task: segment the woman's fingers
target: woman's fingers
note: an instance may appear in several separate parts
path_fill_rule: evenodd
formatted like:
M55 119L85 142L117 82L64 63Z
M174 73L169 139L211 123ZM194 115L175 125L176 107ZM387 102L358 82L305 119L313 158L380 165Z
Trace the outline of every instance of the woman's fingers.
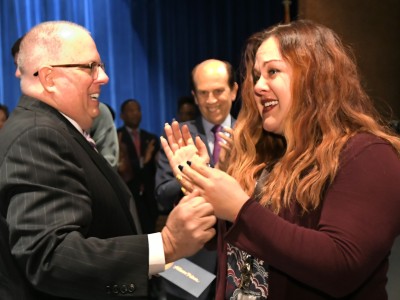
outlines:
M173 130L170 124L166 123L165 123L164 127L164 131L170 148L174 154L179 148L179 146L176 140L174 135Z
M186 145L195 145L195 144L192 137L190 133L190 131L187 125L185 124L186 125L182 125L181 130L182 135L183 139Z
M176 178L179 182L181 186L181 191L182 191L184 195L186 195L190 194L193 190L193 185L190 180L186 175L179 171L179 172L176 176Z
M170 144L171 148L171 149L174 153L179 149L187 145L194 145L194 142L189 129L187 125L183 125L181 128L177 121L174 121L170 124L166 123L164 127L164 131L165 131L168 142Z
M204 142L203 142L199 136L196 136L195 141L196 147L198 150L198 155L202 158L204 163L207 164L210 162L210 158L208 152L207 147Z
M223 219L223 220L234 221L243 204L250 198L235 179L222 171L205 165L196 161L190 162L179 166L180 171L192 181L195 190L199 190L201 196L213 206L214 212L217 217Z
M192 173L194 169L194 171L206 178L211 178L213 174L214 170L215 172L216 170L203 163L201 159L196 157L191 161L189 161L185 164L189 166L190 166Z
M172 168L173 158L174 154L171 148L170 149L170 145L165 138L161 136L160 138L160 142L163 149L169 162Z
M179 165L178 167L181 172L186 176L188 177L190 181L190 182L195 186L191 188L196 188L200 190L201 191L203 191L205 186L207 182L208 177L210 176L210 172L211 168L201 163L196 162L196 158L194 161L190 161L184 164Z
M171 124L172 132L176 143L179 147L180 148L184 146L186 146L185 145L180 128L179 124L177 121L173 121Z
M186 195L178 202L181 203L189 202L191 199L200 195L200 192L198 190L194 190L193 192Z

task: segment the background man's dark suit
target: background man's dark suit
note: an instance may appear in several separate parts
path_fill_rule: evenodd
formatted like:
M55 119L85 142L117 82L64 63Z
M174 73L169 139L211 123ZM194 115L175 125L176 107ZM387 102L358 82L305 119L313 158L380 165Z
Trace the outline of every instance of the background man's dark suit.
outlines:
M140 160L136 151L132 138L127 130L125 126L118 129L118 132L121 136L121 141L126 147L126 154L128 155L133 177L127 184L135 200L141 224L144 232L149 233L154 232L158 214L158 208L154 195L156 166L156 155L160 148L159 137L140 128L140 146L142 155L143 157L149 144L153 139L155 142L155 147L150 160L141 167Z
M156 182L155 194L158 202L165 211L171 210L179 201L183 197L183 193L181 191L181 186L174 176L165 153L161 147L157 163ZM215 274L216 270L217 252L203 249L196 254L188 258L191 261L210 272ZM210 163L213 167L215 163L213 160L212 154L209 148L205 131L202 121L202 117L199 117L194 120L181 123L180 125L186 124L188 127L193 139L197 136L199 136L206 146L210 159ZM178 295L184 299L195 299L193 296L177 287L168 284L166 288L167 292L176 295ZM214 296L213 291L207 290L198 299L210 299ZM231 119L231 127L232 129L236 121L232 116Z
M8 130L0 130L0 228L1 232L0 259L0 299L62 299L45 293L49 290L58 290L63 297L85 299L109 299L108 293L141 296L147 295L148 269L148 240L146 235L136 235L138 227L130 213L136 210L130 206L132 198L124 183L102 156L95 152L80 132L65 118L58 112L46 104L23 95L18 106L10 117L6 125ZM12 271L16 263L21 273ZM39 292L34 292L30 284L34 284ZM29 284L22 274L29 278ZM8 247L8 240L12 248Z

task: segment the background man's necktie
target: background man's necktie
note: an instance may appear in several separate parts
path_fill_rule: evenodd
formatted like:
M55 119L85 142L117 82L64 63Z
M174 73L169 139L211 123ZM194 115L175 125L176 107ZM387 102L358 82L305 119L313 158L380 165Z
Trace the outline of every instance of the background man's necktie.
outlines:
M221 150L221 147L218 142L222 140L217 133L221 131L222 130L222 126L220 125L216 125L212 128L212 132L214 133L214 142L213 157L213 161L215 165L218 162L220 150Z

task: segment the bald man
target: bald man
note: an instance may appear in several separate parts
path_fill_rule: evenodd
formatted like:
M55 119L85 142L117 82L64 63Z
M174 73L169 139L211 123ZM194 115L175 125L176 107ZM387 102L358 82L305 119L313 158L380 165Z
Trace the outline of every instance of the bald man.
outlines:
M165 264L195 253L210 239L215 235L213 207L198 196L185 197L172 213L161 232L146 235L142 234L132 196L119 176L93 146L88 132L99 113L99 96L102 88L109 80L94 41L86 29L74 23L63 21L53 21L38 24L23 37L18 57L22 96L18 105L0 133L0 252L0 299L14 300L59 299L109 299L113 296L121 296L127 299L148 299L148 277L164 270Z
M182 123L187 125L193 138L199 136L207 146L208 153L210 157L210 163L213 167L217 162L213 155L215 146L215 135L218 134L212 130L217 126L226 131L233 127L235 120L230 113L232 105L236 98L239 85L235 82L233 69L230 63L215 59L209 59L200 63L193 68L191 76L192 94L201 114L197 119ZM157 201L165 211L172 210L174 206L178 204L183 195L181 183L176 179L163 150L160 149L156 175L156 187L155 192ZM216 252L203 249L196 254L188 259L212 273L216 273ZM174 299L195 299L190 294L171 286L166 283L167 298ZM201 295L200 299L212 299L214 291L212 286Z

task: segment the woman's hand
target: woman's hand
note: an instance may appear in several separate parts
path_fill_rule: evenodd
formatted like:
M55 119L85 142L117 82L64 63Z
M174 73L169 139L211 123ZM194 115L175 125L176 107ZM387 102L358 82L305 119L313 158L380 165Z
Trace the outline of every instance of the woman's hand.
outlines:
M236 180L226 173L220 170L211 168L194 158L194 160L181 166L182 172L191 182L194 186L194 191L198 191L202 197L213 206L215 214L218 218L233 222L236 218L236 217L244 203L249 199L249 197Z
M182 185L184 193L187 194L193 190L193 186L189 178L188 178L179 170L178 166L183 164L196 158L199 163L208 164L210 159L208 155L207 148L203 141L197 136L194 142L187 125L183 125L180 129L178 121L173 121L171 125L167 123L164 128L167 140L163 137L160 138L161 144L168 160L174 175Z

